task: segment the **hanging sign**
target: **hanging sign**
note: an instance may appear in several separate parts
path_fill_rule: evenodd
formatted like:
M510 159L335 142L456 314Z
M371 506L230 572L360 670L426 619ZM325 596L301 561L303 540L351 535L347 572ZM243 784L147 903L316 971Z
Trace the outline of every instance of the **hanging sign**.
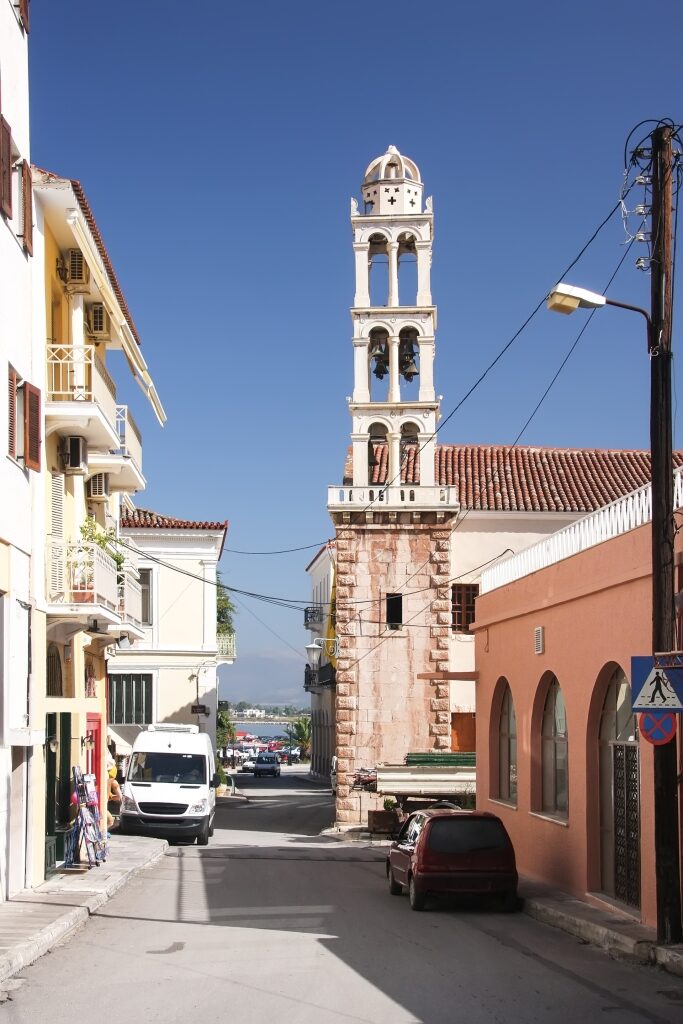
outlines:
M207 717L210 715L210 710L208 706L204 704L196 703L191 706L191 713L194 715L203 715Z
M677 726L677 718L675 714L667 711L649 711L641 714L639 726L641 735L650 743L656 746L663 745L671 741L676 734Z
M670 661L666 661L666 667L660 667L667 656L657 655L654 659L650 657L632 657L631 662L632 711L637 712L664 710L675 713L683 713L683 667L669 667Z

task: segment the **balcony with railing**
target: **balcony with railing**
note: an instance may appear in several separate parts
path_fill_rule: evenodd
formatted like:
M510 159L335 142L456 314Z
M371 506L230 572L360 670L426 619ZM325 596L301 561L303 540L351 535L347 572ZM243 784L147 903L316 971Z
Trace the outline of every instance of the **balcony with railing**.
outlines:
M603 542L611 539L651 522L651 486L648 484L622 498L576 521L572 524L482 572L480 583L480 593L484 593L505 585ZM683 508L683 469L677 469L674 473L674 509Z
M103 615L107 623L118 622L119 596L116 564L113 558L98 545L88 542L69 542L48 540L46 551L46 590L48 605L59 606L58 612L64 612L67 606L80 606L84 617L94 614ZM49 613L54 614L56 609L52 608ZM71 608L72 612L79 609Z
M123 570L119 574L118 592L119 598L119 614L122 620L122 630L129 626L142 639L145 635L142 622L142 592L141 585L131 572Z
M381 510L385 508L394 509L431 509L458 508L458 488L446 486L424 486L416 485L384 486L371 485L367 486L329 486L327 506L329 511L355 511L369 509Z
M140 432L127 405L116 405L116 419L117 445L106 452L90 451L88 457L88 468L91 473L108 473L110 491L120 491L131 493L144 489L146 482L142 472L142 441Z
M323 609L322 605L312 605L314 606L309 606L304 609L304 627L308 629L313 629L323 624Z
M232 663L236 657L236 638L234 633L227 633L217 635L217 659L219 663Z
M58 430L62 434L72 434L84 437L89 444L109 450L118 448L116 387L104 363L97 353L94 345L86 344L73 346L47 343L47 375L46 426L48 433Z

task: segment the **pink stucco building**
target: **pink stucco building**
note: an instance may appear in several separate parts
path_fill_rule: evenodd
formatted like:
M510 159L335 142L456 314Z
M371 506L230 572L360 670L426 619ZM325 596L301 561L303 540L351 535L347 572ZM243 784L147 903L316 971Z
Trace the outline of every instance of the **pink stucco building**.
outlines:
M656 924L653 804L653 748L639 736L636 718L631 714L630 657L651 654L651 533L649 523L649 487L644 488L483 573L474 626L477 674L477 807L497 813L505 822L517 850L519 872L585 899L606 902L637 916L648 925ZM676 591L681 591L681 543L676 543ZM677 508L681 505L681 471L676 472Z

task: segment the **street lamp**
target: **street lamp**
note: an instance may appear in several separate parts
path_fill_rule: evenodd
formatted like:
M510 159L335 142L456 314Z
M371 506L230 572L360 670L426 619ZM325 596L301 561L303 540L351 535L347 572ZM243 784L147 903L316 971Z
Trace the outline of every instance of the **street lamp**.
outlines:
M652 351L652 324L649 312L641 307L621 302L592 291L565 283L558 283L547 297L547 308L552 311L568 315L572 313L578 308L597 309L609 305L637 312L646 319L647 325L648 353Z
M662 229L662 249L655 262L660 270L652 276L652 315L640 307L610 299L598 293L564 283L557 284L547 297L547 307L553 311L569 315L578 308L596 309L609 305L637 312L646 319L651 381L650 405L652 581L652 652L673 652L675 638L675 620L673 574L673 550L674 546L671 388L671 292L670 257L664 254L664 237L671 233ZM679 844L679 825L676 750L676 740L654 747L654 816L655 868L657 903L657 937L660 942L679 943L682 937Z
M312 674L317 677L321 657L323 650L328 658L338 657L339 649L338 639L336 637L332 638L316 637L313 641L305 646L308 663Z

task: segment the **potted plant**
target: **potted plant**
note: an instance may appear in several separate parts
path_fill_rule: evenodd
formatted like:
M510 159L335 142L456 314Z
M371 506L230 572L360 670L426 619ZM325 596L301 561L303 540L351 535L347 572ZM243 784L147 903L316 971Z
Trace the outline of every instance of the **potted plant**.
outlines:
M397 802L388 796L383 803L383 810L372 810L368 811L368 827L370 832L393 834L396 830L399 822Z

